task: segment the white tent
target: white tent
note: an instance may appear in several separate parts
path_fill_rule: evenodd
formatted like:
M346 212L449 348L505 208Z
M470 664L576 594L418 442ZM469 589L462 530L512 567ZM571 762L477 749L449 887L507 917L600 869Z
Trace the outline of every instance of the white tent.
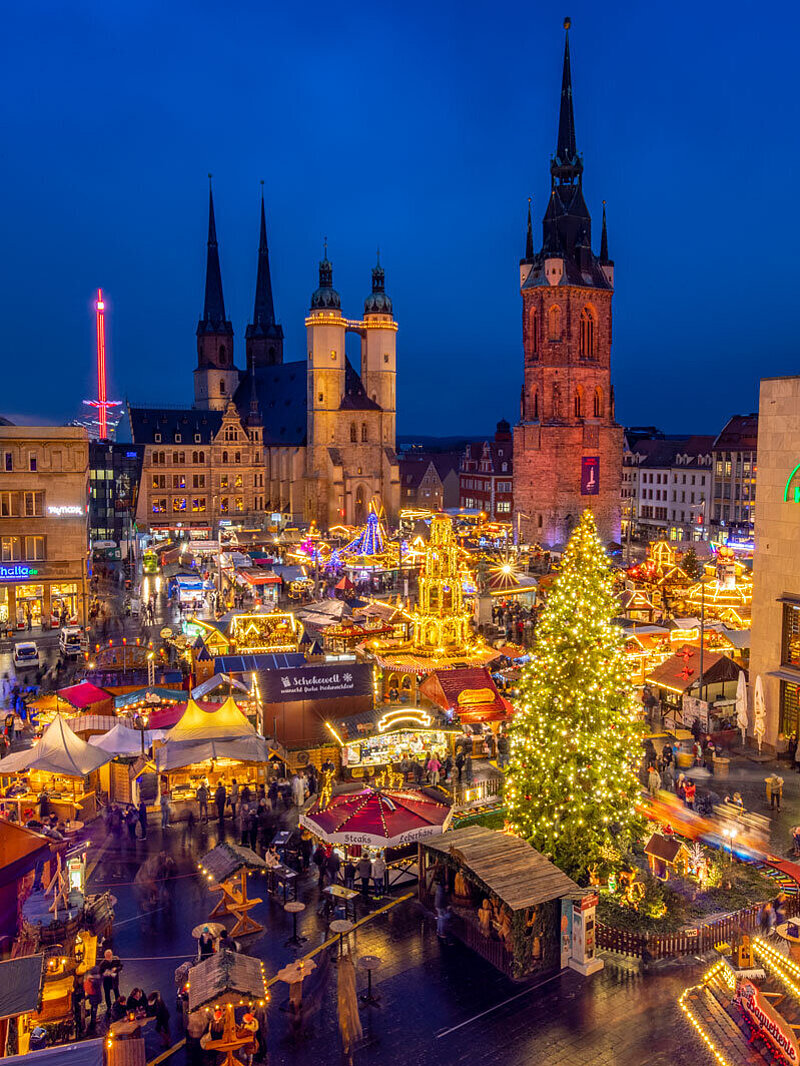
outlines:
M142 754L142 731L131 728L119 722L105 734L91 736L88 743L93 747L107 753L111 756L131 755ZM144 730L144 746L145 752L150 748L155 740L163 739L166 731L160 730Z
M73 777L83 777L110 761L110 755L91 746L76 736L64 718L58 713L47 728L39 741L29 749L12 753L0 760L0 775L14 773L26 770L36 770Z
M245 762L263 764L268 761L270 753L269 744L262 736L255 735L226 740L207 740L196 742L167 743L157 749L155 754L156 764L159 772L171 771L215 759L225 758L238 762Z

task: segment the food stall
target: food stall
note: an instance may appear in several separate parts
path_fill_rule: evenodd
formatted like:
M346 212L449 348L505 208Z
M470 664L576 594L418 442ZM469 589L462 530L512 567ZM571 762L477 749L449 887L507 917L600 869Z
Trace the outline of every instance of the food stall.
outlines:
M739 675L743 668L726 655L702 650L689 644L685 644L675 654L647 674L646 681L657 692L661 705L662 718L671 720L674 725L690 727L694 718L699 718L702 731L714 734L727 732L733 741L737 736L735 699ZM701 656L703 672L700 677Z
M221 781L229 788L234 777L241 788L246 784L255 790L256 784L266 783L266 771L270 750L267 742L248 721L230 696L220 707L210 712L204 710L191 698L180 721L167 733L163 743L155 751L156 766L160 774L167 779L172 802L177 808L195 801L197 788L204 782L209 789L211 802L216 785Z
M399 706L379 709L371 713L353 716L337 723L336 734L342 743L340 755L343 767L354 778L362 777L366 771L372 772L379 767L396 767L404 758L417 759L427 753L436 753L441 761L452 752L456 737L461 731L452 727L428 710L420 708Z
M107 753L92 747L77 736L63 717L58 714L32 748L10 754L0 761L0 808L8 818L13 810L17 821L25 822L38 813L41 818L48 811L64 822L91 821L97 814L98 769L112 758Z

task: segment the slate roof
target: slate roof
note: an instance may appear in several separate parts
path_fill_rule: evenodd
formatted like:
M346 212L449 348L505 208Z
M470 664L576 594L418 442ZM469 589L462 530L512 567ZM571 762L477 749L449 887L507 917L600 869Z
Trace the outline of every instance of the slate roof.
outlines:
M251 376L255 375L256 396L263 427L263 438L265 446L301 446L306 443L307 425L306 395L307 367L305 361L294 361L272 366L258 367L251 371L244 373L234 395L234 401L243 419L249 414L251 394Z
M180 434L180 446L190 446L194 444L209 445L220 429L222 422L222 411L203 411L190 408L163 408L135 407L128 405L128 412L132 441L137 444L156 444L171 445L175 444L175 433ZM155 440L155 433L160 434L160 441ZM199 434L200 440L194 440Z
M381 410L380 406L368 397L362 381L349 359L346 359L345 376L345 394L340 403L339 410Z
M758 426L758 413L753 413L748 415L736 415L730 419L713 443L714 450L729 449L748 449L753 450L757 449Z
M640 439L629 449L637 460L633 465L643 468L661 468L677 466L689 469L710 466L710 458L715 439L709 435L694 435L684 438L660 439ZM681 456L690 456L689 462L677 462ZM709 459L704 462L699 461L705 457Z

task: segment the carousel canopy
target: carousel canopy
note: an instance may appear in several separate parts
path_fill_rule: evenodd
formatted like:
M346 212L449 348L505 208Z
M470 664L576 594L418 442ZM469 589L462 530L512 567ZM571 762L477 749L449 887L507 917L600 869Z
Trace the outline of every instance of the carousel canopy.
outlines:
M107 753L112 756L131 755L141 754L142 748L142 731L120 722L105 734L91 736L88 742L91 746ZM150 748L155 740L164 738L164 730L144 730L144 749Z
M29 770L36 770L73 777L83 777L107 763L111 758L107 753L90 746L75 734L61 715L57 715L37 743L32 748L10 754L0 761L0 775Z
M210 712L203 709L192 698L188 701L185 712L177 723L166 735L167 744L177 742L194 742L210 740L224 740L257 735L255 730L230 695L218 708Z
M452 812L449 805L435 800L421 791L411 789L399 790L365 788L356 792L344 793L333 797L324 809L320 809L317 798L300 818L300 823L313 834L332 844L359 844L379 848L393 847L422 840L442 833L449 823Z

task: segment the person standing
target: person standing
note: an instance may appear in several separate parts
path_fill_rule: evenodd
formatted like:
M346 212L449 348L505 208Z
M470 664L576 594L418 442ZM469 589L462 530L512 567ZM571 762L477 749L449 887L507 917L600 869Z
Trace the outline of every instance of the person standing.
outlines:
M162 830L166 830L169 824L170 808L170 798L169 791L167 787L162 786L160 797L161 823Z
M469 787L473 784L473 763L472 756L469 752L466 756L464 763L464 773L466 782Z
M508 765L510 752L510 744L508 736L504 733L499 733L497 740L497 759L498 767L502 770Z
M655 765L651 764L648 771L647 783L651 796L655 797L661 785L661 777L657 770Z
M138 806L138 819L141 830L141 835L142 839L147 839L147 804L141 797Z
M114 993L115 999L119 997L119 974L122 967L121 961L116 957L111 949L107 949L104 953L104 957L99 967L99 972L102 979L102 988L108 1013L111 1009L111 993Z
M696 785L691 779L687 778L684 785L684 800L686 805L690 810L694 810L695 799L696 795Z
M102 997L103 980L100 974L99 968L96 966L89 970L84 979L84 994L89 1004L90 1018L88 1029L93 1032L96 1027L97 1013Z
M239 788L237 780L234 778L231 783L230 796L230 804L233 822L236 823L236 813L239 796Z
M224 783L220 780L215 792L215 800L220 826L224 826L225 808L227 799L227 795Z
M138 813L132 804L128 804L125 814L125 822L127 829L130 842L135 844L136 834L136 827L138 823Z
M430 784L435 787L438 786L440 777L441 765L435 753L432 754L427 764L427 769L430 779Z
M365 896L369 896L369 884L372 873L372 865L369 857L363 854L358 863L358 875L361 881L361 891Z
M386 894L386 879L387 867L383 857L380 853L372 860L371 867L371 872L376 896L380 896Z
M209 791L204 781L200 785L196 791L196 796L199 806L199 812L201 821L208 821L208 811Z

